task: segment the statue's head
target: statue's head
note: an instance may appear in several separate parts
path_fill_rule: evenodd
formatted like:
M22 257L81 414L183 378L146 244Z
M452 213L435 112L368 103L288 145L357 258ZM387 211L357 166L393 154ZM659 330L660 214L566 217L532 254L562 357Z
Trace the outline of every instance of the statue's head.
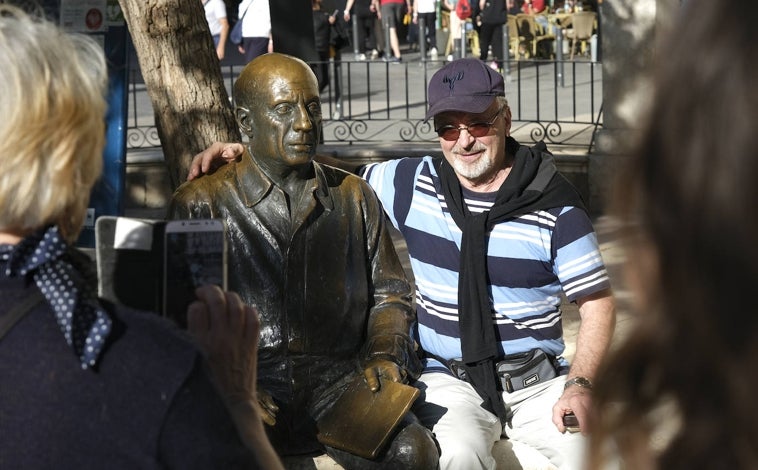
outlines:
M259 161L270 159L277 160L277 164L292 166L309 165L316 153L321 127L321 103L317 79L310 67L303 61L295 57L278 53L269 53L256 58L246 66L234 84L233 92L236 104L235 116L241 131L251 139L250 147L254 158Z

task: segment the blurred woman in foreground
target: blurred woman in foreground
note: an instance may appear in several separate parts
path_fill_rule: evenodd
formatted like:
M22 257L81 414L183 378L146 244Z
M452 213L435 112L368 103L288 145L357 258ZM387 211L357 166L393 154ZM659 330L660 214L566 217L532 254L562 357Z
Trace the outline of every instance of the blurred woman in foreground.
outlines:
M758 316L751 298L758 285L758 154L758 69L758 2L739 2L740 7L726 10L717 2L692 0L685 3L667 43L658 49L660 55L655 77L656 89L649 112L641 118L643 130L621 184L621 216L630 226L627 278L636 295L637 327L607 363L596 385L597 420L592 428L593 468L602 468L602 452L620 452L629 468L716 468L745 469L758 467L758 400L754 397L758 384Z

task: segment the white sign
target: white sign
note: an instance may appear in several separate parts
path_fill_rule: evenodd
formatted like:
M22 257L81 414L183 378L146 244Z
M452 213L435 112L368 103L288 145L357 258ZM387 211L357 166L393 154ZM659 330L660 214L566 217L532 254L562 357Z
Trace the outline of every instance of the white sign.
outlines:
M70 32L77 32L90 33L105 32L107 28L106 17L106 0L61 0L60 13L60 24L63 29Z

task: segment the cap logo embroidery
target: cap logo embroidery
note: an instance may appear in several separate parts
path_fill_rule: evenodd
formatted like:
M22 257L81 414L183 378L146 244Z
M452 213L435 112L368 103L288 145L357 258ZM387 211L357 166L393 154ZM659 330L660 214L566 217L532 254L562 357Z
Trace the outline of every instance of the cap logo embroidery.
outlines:
M447 75L443 77L443 83L448 83L449 88L451 92L453 91L455 84L455 82L462 79L464 75L464 71L460 71L455 75Z

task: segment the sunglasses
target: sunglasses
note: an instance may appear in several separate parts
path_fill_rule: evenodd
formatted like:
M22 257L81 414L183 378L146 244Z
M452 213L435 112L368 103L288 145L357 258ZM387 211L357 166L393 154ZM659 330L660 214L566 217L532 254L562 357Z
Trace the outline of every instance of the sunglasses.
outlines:
M434 129L438 136L447 141L456 141L459 137L462 130L467 130L470 135L476 138L487 135L503 109L502 106L489 121L472 123L466 126L459 126L447 125Z

